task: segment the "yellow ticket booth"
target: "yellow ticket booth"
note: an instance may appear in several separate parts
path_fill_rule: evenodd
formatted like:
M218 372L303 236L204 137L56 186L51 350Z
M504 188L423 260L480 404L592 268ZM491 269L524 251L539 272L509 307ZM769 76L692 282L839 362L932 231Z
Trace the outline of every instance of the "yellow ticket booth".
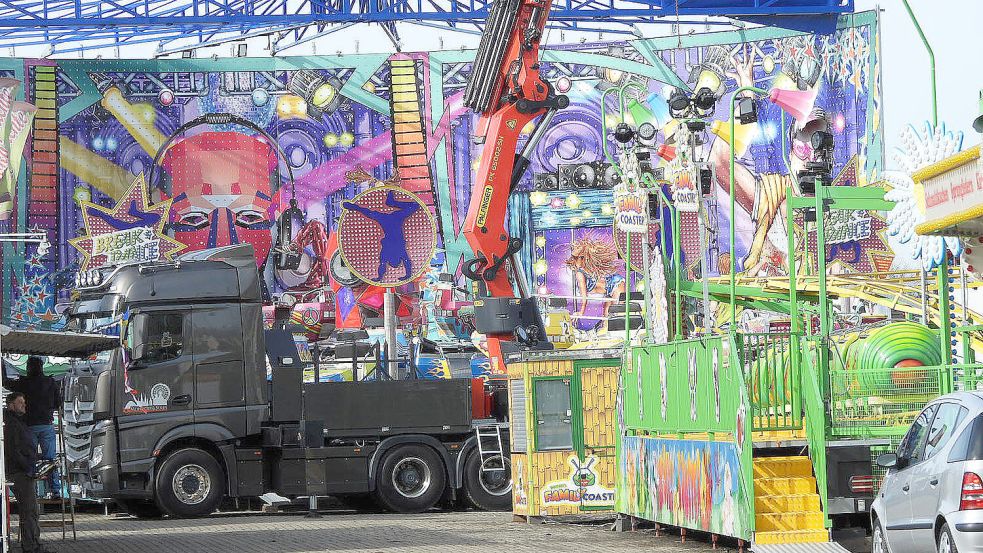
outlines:
M514 515L526 517L542 517L580 514L588 511L613 510L615 497L616 460L615 456L617 387L621 362L621 348L571 351L525 352L517 361L509 362L510 432Z

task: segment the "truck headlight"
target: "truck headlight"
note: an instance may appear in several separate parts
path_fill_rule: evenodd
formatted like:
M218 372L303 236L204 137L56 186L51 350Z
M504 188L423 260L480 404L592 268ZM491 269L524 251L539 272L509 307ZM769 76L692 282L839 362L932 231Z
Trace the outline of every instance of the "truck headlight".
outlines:
M98 466L103 460L103 455L104 445L99 445L92 448L91 456L89 462L89 466L92 467Z

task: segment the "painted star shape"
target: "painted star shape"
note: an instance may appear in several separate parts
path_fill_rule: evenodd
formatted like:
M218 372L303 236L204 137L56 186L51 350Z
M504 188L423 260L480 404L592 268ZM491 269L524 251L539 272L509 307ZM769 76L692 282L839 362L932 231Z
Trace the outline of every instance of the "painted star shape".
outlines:
M114 219L129 223L138 222L136 218L129 214L130 205L134 204L140 213L146 215L157 215L157 220L152 229L159 240L159 253L161 257L169 260L186 246L166 235L163 229L168 219L172 200L167 200L151 205L147 196L147 188L142 175L137 176L127 193L123 195L112 210L91 202L84 201L80 203L85 231L84 236L69 240L69 243L84 255L80 270L83 271L90 267L98 267L107 263L108 259L106 254L93 255L94 238L101 235L111 233L116 230L101 218L89 216L92 211L100 212Z

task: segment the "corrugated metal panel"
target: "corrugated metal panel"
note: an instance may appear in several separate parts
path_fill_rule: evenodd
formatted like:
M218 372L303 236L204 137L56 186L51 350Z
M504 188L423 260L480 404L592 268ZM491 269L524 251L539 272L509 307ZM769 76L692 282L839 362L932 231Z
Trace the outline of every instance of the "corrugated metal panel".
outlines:
M512 440L512 451L517 452L525 452L527 448L526 414L526 392L523 380L510 380L510 396L511 408L510 433Z
M849 550L834 542L829 542L825 543L811 543L789 544L757 544L753 545L751 551L754 553L849 553Z
M15 353L31 355L39 355L63 357L86 357L94 353L118 347L120 338L110 336L69 332L38 331L13 329L4 325L0 325L0 351L6 354Z

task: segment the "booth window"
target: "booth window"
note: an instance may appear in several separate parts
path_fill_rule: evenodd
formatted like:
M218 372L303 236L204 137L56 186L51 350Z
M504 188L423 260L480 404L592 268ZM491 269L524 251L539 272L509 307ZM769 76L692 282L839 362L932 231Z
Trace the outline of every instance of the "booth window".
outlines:
M535 395L536 451L541 451L573 449L571 400L569 379L542 379L534 381Z

